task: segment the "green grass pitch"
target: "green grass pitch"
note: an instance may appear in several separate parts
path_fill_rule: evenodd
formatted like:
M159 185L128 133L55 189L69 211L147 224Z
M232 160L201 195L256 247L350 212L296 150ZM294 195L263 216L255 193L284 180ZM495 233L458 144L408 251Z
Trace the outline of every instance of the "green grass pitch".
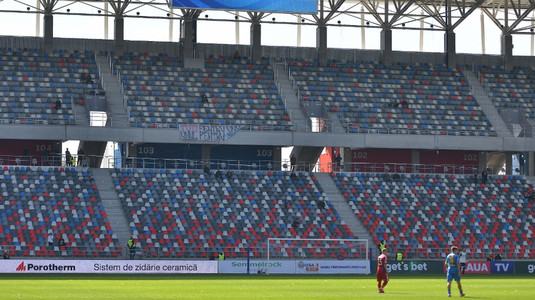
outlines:
M378 294L376 281L374 275L362 276L334 275L330 276L238 275L177 275L173 276L149 275L41 275L16 274L14 275L0 275L0 299L185 299L368 299L445 299L447 295L445 276L405 276L393 277L385 290L386 294ZM533 276L485 276L467 275L462 280L464 291L467 295L464 299L535 299L535 281ZM452 298L460 298L455 282L452 282Z

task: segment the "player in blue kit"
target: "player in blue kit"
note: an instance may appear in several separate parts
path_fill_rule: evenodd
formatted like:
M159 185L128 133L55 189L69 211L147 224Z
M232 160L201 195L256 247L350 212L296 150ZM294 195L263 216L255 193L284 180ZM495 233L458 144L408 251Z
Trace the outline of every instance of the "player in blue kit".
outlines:
M447 281L448 297L451 297L451 283L454 279L457 283L461 298L466 295L463 293L462 286L460 280L459 269L460 271L459 254L458 256L459 250L456 246L451 246L451 253L446 257L445 264L447 267Z

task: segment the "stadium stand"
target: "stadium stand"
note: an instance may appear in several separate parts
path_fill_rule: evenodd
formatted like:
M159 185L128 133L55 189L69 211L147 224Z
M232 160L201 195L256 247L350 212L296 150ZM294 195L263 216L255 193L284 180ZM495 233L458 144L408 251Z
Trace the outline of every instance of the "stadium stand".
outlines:
M76 123L73 105L83 104L84 94L101 92L101 88L94 53L87 51L83 53L63 51L49 54L37 49L22 49L16 50L9 48L1 48L0 53L0 122L10 124L72 125ZM92 82L82 79L82 74L89 74ZM60 103L60 108L56 108L58 99Z
M210 57L205 59L205 69L186 69L182 60L165 55L151 55L147 53L130 53L126 55L113 57L113 62L125 89L125 100L130 112L130 124L135 127L177 127L182 124L241 125L243 130L292 130L292 123L275 84L269 58L258 61L220 57Z
M369 61L338 63L332 62L326 67L321 67L315 62L296 59L288 62L293 77L300 91L301 101L321 101L329 112L336 112L347 132L358 133L376 133L450 135L493 136L498 135L471 94L469 85L460 68L450 69L441 64L426 64L422 63L413 65L402 63L386 66L381 65L377 62Z
M514 69L510 71L506 71L502 66L479 66L475 67L482 84L498 109L506 107L521 108L525 118L535 118L535 106L534 101L535 97L535 93L532 85L535 79L535 73L533 68L525 66L512 68Z
M122 248L118 244L117 238L113 233L100 199L97 187L93 179L91 169L83 168L4 166L0 174L1 193L0 198L0 238L2 249L8 250L11 257L70 257L93 258L121 257ZM54 237L54 246L48 246L47 240L50 232ZM60 238L65 242L63 246L59 244Z
M438 174L401 174L397 180L392 174L370 173L331 173L332 178L349 203L353 210L372 236L375 244L382 240L386 240L390 247L404 252L404 257L413 258L442 258L451 245L457 245L470 250L473 258L484 259L489 252L500 251L504 258L535 258L533 242L535 236L533 202L525 197L527 191L531 191L532 187L521 176L489 176L487 183L477 182L474 176Z
M207 174L199 170L116 169L112 174L117 192L130 224L134 236L141 244L144 257L164 257L207 258L219 251L224 251L228 258L247 256L246 248L251 246L251 255L255 257L265 257L266 239L270 237L331 239L329 238L352 238L353 234L330 205L313 174L298 173L293 179L289 172L253 171L235 171L229 179L225 174L216 177L215 173ZM299 248L283 247L275 249L281 257L338 257L339 253L325 248L312 248L312 243ZM319 209L318 204L322 199L327 203L324 209ZM354 253L346 253L350 257Z

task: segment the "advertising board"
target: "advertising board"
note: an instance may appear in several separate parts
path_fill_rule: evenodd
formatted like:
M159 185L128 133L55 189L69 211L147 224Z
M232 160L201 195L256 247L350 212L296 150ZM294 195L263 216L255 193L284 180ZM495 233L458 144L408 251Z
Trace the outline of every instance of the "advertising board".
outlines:
M489 274L491 273L490 262L488 261L468 261L466 266L465 273L466 274Z
M291 274L295 273L295 262L290 260L272 260L268 261L264 260L250 260L249 265L249 274L261 274L269 272L271 274ZM247 274L247 260L226 260L224 261L219 261L219 273Z
M295 273L298 274L368 274L369 266L369 261L343 260L300 260L296 262L296 266Z
M249 272L252 274L261 274L265 273L274 274L366 274L370 263L367 261L343 260L271 260L267 261L263 260L251 260L249 264ZM219 273L232 273L247 274L247 260L228 260L219 262Z
M535 261L517 261L515 262L514 263L514 270L515 274L524 274L535 275Z
M494 274L502 274L507 273L511 274L515 273L515 271L514 262L510 261L492 261L490 265L491 267L491 273Z
M153 273L164 274L211 274L218 273L218 266L217 261L189 261L175 260L171 261L161 260L94 260L39 260L11 259L0 261L0 273L47 273L51 274L74 273L99 274L149 274Z
M387 271L391 273L415 273L436 274L441 274L443 271L443 261L403 261L405 262L387 263Z
M290 1L280 0L173 0L170 7L187 8L221 9L226 10L243 10L262 11L279 12L302 13L316 13L318 7L317 0L294 0Z

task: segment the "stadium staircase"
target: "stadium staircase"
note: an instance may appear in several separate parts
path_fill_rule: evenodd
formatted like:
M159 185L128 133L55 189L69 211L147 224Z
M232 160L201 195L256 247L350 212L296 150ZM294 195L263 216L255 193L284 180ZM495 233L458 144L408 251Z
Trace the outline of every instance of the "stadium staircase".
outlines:
M348 203L339 190L331 177L329 173L315 173L317 179L327 196L333 206L339 215L340 219L344 221L355 236L355 238L368 240L369 244L368 247L374 248L372 238L353 212Z
M273 68L275 73L278 74L275 78L276 85L279 89L282 98L285 103L286 109L290 116L292 122L296 131L299 132L310 131L309 124L308 126L307 118L303 112L299 103L299 101L293 89L287 73L285 69L284 64L278 63L273 63Z
M89 116L87 110L87 108L83 105L74 105L74 111L76 124L82 126L90 126L89 120Z
M123 98L118 80L112 73L111 67L108 62L108 58L104 56L97 56L96 59L102 80L102 86L105 92L108 103L108 119L107 126L116 127L129 127L128 116L127 110L123 103ZM111 114L111 120L109 119Z
M496 130L499 136L512 136L512 135L507 125L503 120L496 108L491 98L487 94L477 78L472 71L468 69L464 69L463 72L466 78L470 84L472 93L489 121Z
M119 241L120 245L124 245L123 249L127 249L126 244L132 234L130 229L128 226L128 222L125 216L113 184L111 176L108 169L103 169L95 168L93 171L93 175L99 191L100 196L111 226Z
M329 119L331 120L332 127L332 131L338 133L345 133L346 131L344 128L344 126L341 121L339 117L338 119L338 113L334 112L328 112Z

